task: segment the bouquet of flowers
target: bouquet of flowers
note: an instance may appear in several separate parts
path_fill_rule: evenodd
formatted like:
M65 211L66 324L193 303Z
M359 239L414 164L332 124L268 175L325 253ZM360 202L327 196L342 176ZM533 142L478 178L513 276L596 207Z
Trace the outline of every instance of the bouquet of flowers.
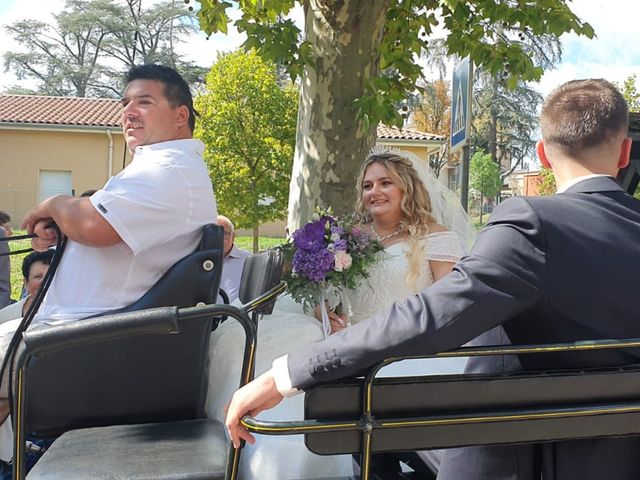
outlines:
M302 305L307 312L319 304L322 312L325 335L330 331L325 302L329 302L329 308L334 309L347 300L343 293L345 288L351 289L355 288L359 280L368 277L367 267L376 261L376 253L384 249L381 243L369 237L367 233L350 222L340 220L332 215L331 211L318 211L311 222L294 232L289 241L281 247L290 266L289 270L284 276L293 299Z

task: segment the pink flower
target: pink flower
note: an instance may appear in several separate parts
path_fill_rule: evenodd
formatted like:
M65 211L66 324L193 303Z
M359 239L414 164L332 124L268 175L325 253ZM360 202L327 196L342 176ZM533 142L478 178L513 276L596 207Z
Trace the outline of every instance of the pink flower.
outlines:
M352 264L352 256L344 251L340 250L335 253L335 264L334 271L340 272L344 270L349 268Z

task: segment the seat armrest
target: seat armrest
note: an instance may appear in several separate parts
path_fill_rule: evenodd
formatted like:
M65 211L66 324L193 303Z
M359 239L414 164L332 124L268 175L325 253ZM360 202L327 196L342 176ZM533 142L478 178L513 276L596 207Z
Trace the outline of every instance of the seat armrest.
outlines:
M147 334L165 334L178 332L178 307L162 307L145 310L115 314L85 319L28 331L23 335L26 351L30 355L35 355L63 350L68 348L111 340L119 338Z
M263 311L265 308L269 313L273 308L273 304L279 295L285 291L287 286L286 282L282 281L267 291L252 300L241 307L247 313L251 313L255 311ZM265 307L265 305L269 305L270 301L271 302L270 306Z

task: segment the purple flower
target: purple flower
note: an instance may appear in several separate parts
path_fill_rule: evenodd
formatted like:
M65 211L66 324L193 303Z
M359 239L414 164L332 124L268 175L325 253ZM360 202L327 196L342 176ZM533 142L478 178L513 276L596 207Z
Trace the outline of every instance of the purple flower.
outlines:
M347 241L344 239L339 239L334 242L334 244L335 250L340 251L346 251L347 249Z
M293 257L293 267L297 274L316 282L324 281L328 272L332 271L334 267L334 255L324 248L316 251L297 250Z
M343 228L337 225L333 225L330 230L331 232L331 234L335 234L342 235L344 232Z
M306 250L312 250L325 247L325 223L322 218L319 220L308 224L293 233L293 241L296 248Z

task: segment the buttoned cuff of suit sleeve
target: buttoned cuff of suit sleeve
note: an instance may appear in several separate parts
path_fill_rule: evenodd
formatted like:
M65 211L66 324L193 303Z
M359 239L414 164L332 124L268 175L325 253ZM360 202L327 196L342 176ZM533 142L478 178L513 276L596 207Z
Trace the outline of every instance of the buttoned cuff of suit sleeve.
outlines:
M288 368L288 355L284 355L274 360L272 364L272 372L278 392L285 397L291 397L303 392L302 391L292 386L292 383Z

